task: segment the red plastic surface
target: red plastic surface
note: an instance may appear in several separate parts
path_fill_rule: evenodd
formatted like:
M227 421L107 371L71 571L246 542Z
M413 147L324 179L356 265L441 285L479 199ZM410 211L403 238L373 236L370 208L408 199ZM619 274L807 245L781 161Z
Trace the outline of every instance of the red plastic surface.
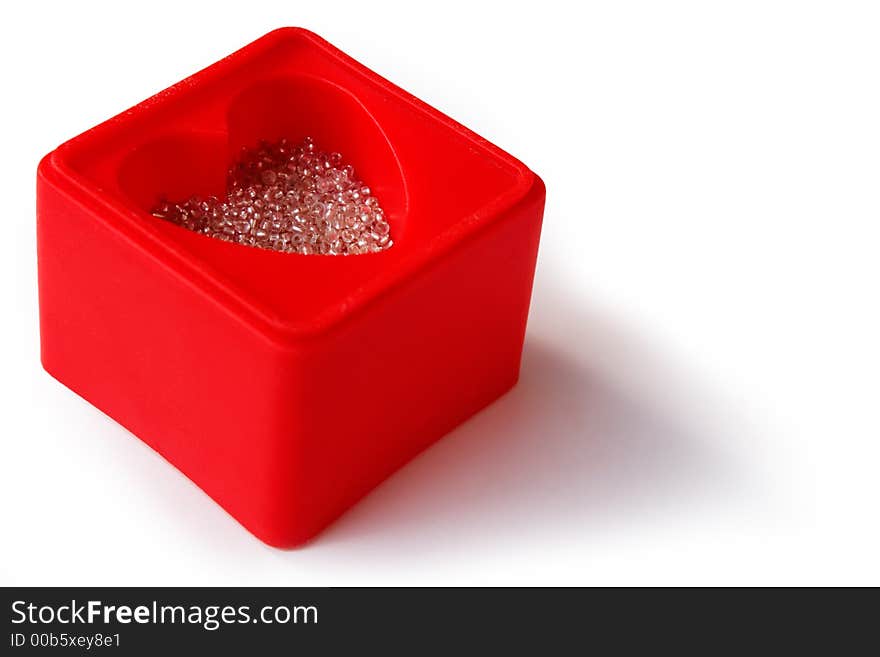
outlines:
M274 546L293 546L309 539L404 463L514 385L517 380L543 213L544 187L540 179L515 159L380 77L307 30L286 28L274 31L197 74L60 146L42 160L38 172L37 218L42 362L47 371L161 453L260 539ZM291 255L223 243L152 217L148 210L161 193L173 198L221 192L231 156L259 139L301 139L308 134L323 148L342 152L381 201L391 226L395 246L382 253L347 257Z

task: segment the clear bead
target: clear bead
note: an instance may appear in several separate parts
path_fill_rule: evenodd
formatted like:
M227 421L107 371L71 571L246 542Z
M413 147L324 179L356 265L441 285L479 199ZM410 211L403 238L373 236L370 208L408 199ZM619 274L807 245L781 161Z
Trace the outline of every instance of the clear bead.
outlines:
M273 143L262 141L253 148L243 148L238 159L228 170L226 197L198 196L176 203L161 197L150 211L157 217L216 239L289 253L347 255L380 251L391 246L390 231L379 203L369 187L357 178L353 166L344 163L342 154L322 152L310 137L295 145L284 139Z

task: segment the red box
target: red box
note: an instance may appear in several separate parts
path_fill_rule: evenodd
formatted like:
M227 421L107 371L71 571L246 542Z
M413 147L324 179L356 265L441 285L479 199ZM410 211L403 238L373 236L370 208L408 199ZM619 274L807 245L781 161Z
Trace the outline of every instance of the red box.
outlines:
M42 364L48 372L157 450L260 539L276 547L305 542L411 458L513 386L517 380L538 246L545 193L542 181L520 162L372 72L307 30L287 28L272 32L208 68L60 146L41 161L38 171L37 217ZM260 139L301 139L310 134L321 147L342 152L381 201L391 226L395 246L381 253L344 257L284 254L216 241L154 217L148 211L159 195L221 194L231 156Z

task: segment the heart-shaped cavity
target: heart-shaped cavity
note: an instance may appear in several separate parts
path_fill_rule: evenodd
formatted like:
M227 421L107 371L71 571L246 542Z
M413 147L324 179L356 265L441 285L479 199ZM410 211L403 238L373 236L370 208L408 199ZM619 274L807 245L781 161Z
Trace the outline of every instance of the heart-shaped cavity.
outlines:
M257 81L233 97L227 108L225 131L209 132L182 131L157 137L126 156L119 167L118 183L122 192L140 208L198 232L229 241L291 253L353 254L379 252L392 244L390 232L397 240L406 204L406 192L399 163L383 131L359 101L349 91L320 78L293 76ZM224 219L211 228L207 218ZM295 223L298 215L309 217L307 222ZM280 173L287 177L283 184L276 184ZM311 175L311 187L300 183ZM160 198L172 201L159 206ZM314 142L304 140L313 135Z

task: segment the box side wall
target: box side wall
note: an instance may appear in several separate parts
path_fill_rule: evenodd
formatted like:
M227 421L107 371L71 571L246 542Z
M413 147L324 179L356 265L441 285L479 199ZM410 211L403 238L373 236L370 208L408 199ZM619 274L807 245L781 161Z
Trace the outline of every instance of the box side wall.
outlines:
M279 541L278 517L283 517L281 486L287 484L278 455L281 444L296 434L295 417L281 411L283 403L295 394L295 368L290 368L290 353L282 358L279 349L99 219L96 210L74 200L44 161L38 179L37 227L42 365L50 374L131 431L177 467L257 536L270 543Z
M538 178L534 187L522 202L407 281L390 290L328 335L303 358L308 381L302 420L303 439L298 457L305 467L301 479L290 486L291 504L315 533L409 460L511 388L518 378L543 213L544 187Z

